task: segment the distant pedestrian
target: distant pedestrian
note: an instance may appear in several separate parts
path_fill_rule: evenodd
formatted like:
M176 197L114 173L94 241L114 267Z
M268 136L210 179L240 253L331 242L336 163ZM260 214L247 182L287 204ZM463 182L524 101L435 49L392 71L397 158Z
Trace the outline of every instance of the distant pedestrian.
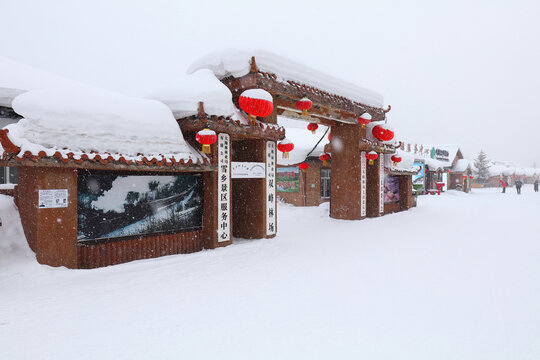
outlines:
M539 184L538 180L535 180L534 183L534 191L537 192L539 191Z
M516 189L518 194L521 194L522 182L521 180L517 179L515 182Z
M506 191L507 184L506 181L505 181L501 179L499 182L502 187L502 193L505 193Z

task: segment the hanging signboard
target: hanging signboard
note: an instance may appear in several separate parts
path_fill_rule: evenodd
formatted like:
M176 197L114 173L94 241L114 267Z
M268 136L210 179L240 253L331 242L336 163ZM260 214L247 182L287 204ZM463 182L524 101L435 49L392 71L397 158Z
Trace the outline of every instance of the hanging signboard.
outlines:
M41 190L40 188L38 199L38 208L62 208L68 206L68 189L53 189Z
M384 211L384 160L379 155L379 213L383 213Z
M276 202L275 195L276 197L275 180L275 162L276 156L275 152L276 146L275 142L267 141L266 144L266 214L266 235L274 235L276 232Z
M218 242L225 242L231 240L230 211L230 135L223 133L218 134Z
M360 173L361 179L361 216L364 217L366 216L366 199L367 175L366 156L366 152L362 150L361 155L361 175Z
M231 178L265 178L265 162L231 162Z
M300 182L299 180L300 176L299 166L294 167L283 167L277 168L277 192L283 192L294 193L299 192Z

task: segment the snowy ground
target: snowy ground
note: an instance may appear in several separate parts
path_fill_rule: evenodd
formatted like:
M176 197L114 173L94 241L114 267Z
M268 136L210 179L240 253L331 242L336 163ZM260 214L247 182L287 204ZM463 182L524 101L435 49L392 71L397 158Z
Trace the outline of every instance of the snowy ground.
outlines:
M9 198L0 196L0 215L5 222L0 234L0 359L393 359L490 359L539 359L540 354L540 197L528 184L520 197L510 188L507 194L496 193L496 189L476 190L470 195L455 192L419 198L419 206L409 212L363 221L341 221L327 218L328 205L314 208L279 207L279 235L276 239L238 242L228 248L140 261L96 270L70 270L39 265L26 247L22 246L18 218L9 219Z

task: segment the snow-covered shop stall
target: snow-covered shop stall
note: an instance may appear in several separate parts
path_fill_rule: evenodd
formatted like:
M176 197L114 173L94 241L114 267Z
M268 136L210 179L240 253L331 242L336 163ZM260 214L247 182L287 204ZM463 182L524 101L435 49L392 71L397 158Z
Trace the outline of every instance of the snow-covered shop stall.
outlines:
M197 147L196 138L208 132L217 134L217 141L207 149L218 170L208 179L213 187L217 187L218 221L219 236L217 240L220 244L229 244L232 236L242 238L265 238L274 237L277 231L276 186L276 171L277 141L285 138L285 130L272 121L264 122L243 113L233 104L231 91L208 69L200 69L164 88L149 95L168 105L177 121L187 141ZM246 92L242 106L247 106L261 118L268 120L275 114L272 96L264 90L254 89Z
M15 201L18 207L27 241L41 263L72 268L90 268L110 265L143 258L150 258L169 254L186 253L219 246L218 238L216 171L213 158L205 156L186 142L175 119L166 105L153 100L135 99L115 94L91 90L52 89L31 91L18 96L13 102L13 108L23 119L0 130L0 139L3 150L3 160L9 165L19 168L19 182L15 192Z
M333 176L328 193L331 197L330 216L343 219L360 219L382 215L384 211L383 195L384 167L381 154L394 152L393 143L382 143L392 137L393 133L385 124L385 112L381 95L352 84L345 82L281 57L261 51L251 52L228 51L213 54L200 60L190 70L209 69L231 90L235 104L252 116L262 116L258 122L254 122L252 126L261 126L260 122L275 125L278 121L278 116L303 122L306 133L322 125L331 129L331 154L327 153L323 160L332 158L329 169ZM245 91L251 89L264 90L272 95L274 107L272 112L263 116L258 106L249 106L251 100L264 100L257 94L251 94ZM285 139L276 144L282 158L293 157L295 145L293 141ZM367 140L365 124L371 121L378 125L380 140L372 141ZM303 195L296 195L295 202L304 203ZM370 157L374 165L366 166ZM306 197L305 204L309 203L306 189L304 193ZM287 179L278 178L283 182Z
M392 155L385 155L384 197L384 213L387 214L407 210L416 205L416 198L413 194L413 176L418 174L421 168L414 164L414 155L398 150Z

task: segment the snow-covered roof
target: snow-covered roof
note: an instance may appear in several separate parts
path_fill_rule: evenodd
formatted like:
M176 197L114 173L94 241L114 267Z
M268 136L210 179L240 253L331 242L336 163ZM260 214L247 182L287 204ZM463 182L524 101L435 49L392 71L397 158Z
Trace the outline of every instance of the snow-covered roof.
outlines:
M229 89L208 69L201 69L179 79L169 86L151 93L148 97L165 103L171 110L176 119L197 114L199 102L204 102L204 111L210 115L225 116L230 116L235 113L235 109L232 99L232 95Z
M452 170L452 172L464 172L469 168L471 168L472 170L473 165L473 161L468 159L459 159L453 167Z
M87 86L82 83L47 72L19 62L14 61L4 57L0 56L0 106L4 106L11 107L11 103L14 98L25 91L54 87L72 87Z
M110 92L86 89L63 88L35 90L20 94L13 102L13 109L24 118L18 122L6 126L8 137L12 144L20 149L20 155L47 156L55 156L63 158L82 159L111 158L116 161L142 161L155 158L157 162L164 161L187 163L191 162L200 163L204 161L203 156L187 144L175 119L167 106L155 100L133 98Z
M281 155L279 155L277 161L278 165L289 165L301 163L305 160L309 153L324 134L327 128L326 126L320 124L315 134L307 129L308 122L304 121L287 118L288 117L278 116L278 125L284 127L285 129L286 138L294 144L294 149L289 154L289 158L283 159ZM324 152L324 145L328 144L328 138L326 134L321 142L317 146L310 156L318 156Z
M397 148L395 154L384 154L384 162L385 160L384 166L391 171L417 172L419 169L419 167L414 165L415 159L414 154L403 151ZM400 156L402 160L394 166L393 161L390 159L395 155Z
M226 50L209 54L199 59L189 67L188 73L192 73L200 69L211 69L217 77L221 79L228 76L239 77L243 76L249 73L251 64L251 58L254 57L259 71L268 72L278 76L277 80L285 82L291 80L329 92L372 107L383 108L383 97L379 94L348 82L328 75L299 63L269 52L260 50L247 51L235 50Z
M426 149L431 150L432 148L444 150L448 152L449 153L448 160L449 161L443 160L438 159L443 163L447 163L449 164L444 166L446 167L451 166L452 163L456 157L459 150L459 146L456 144L427 144L429 145L424 145L424 149Z

